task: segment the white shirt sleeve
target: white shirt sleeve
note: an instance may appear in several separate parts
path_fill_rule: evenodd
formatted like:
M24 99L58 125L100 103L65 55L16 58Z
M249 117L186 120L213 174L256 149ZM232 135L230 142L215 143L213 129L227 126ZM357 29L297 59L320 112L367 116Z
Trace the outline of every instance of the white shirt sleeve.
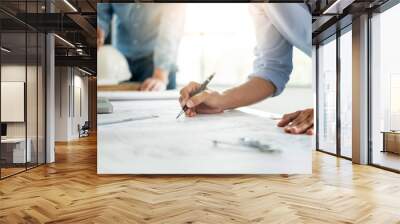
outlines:
M250 11L253 17L255 26L256 36L255 60L253 66L253 72L249 77L259 77L271 81L276 88L276 90L273 96L277 96L283 91L292 71L292 53L293 49L292 44L287 41L280 33L272 23L265 10L265 4L252 4L250 7Z
M255 59L253 67L253 72L249 77L259 77L271 81L277 89L273 96L279 95L284 89L290 77L293 67L292 61L293 47L294 46L310 56L312 47L311 42L311 15L305 4L299 3L257 3L250 6L250 11L254 20L256 32L256 39L257 45L255 49Z

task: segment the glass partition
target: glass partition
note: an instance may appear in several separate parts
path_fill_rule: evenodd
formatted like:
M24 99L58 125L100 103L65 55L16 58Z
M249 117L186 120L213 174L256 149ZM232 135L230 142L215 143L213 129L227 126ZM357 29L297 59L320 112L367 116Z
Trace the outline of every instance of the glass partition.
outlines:
M1 118L2 130L1 149L2 169L1 173L3 177L9 176L22 171L26 170L26 162L31 162L31 153L26 136L27 131L26 114L26 93L27 87L26 83L27 73L27 68L26 63L27 57L26 46L27 36L25 32L16 32L4 33L1 34L1 44L2 48L8 51L2 50L1 63Z
M372 62L371 85L371 109L370 114L372 123L370 131L371 133L372 147L370 157L372 164L395 170L400 171L400 102L399 98L400 94L400 64L398 59L400 50L400 34L396 28L400 19L400 6L399 4L381 13L376 14L371 18Z
M331 153L336 153L336 83L336 41L335 37L333 37L325 43L321 44L318 48L318 101L319 106L317 111L319 120L318 125L318 150L325 151Z
M0 12L0 45L1 49L0 66L0 88L1 92L0 103L1 136L0 153L0 179L4 178L36 166L45 162L45 61L46 57L45 46L46 42L44 34L15 17L23 18L27 13L39 13L43 11L44 1L32 1L27 3L27 1L8 1L6 2L0 2L0 7L5 6L11 7L16 10L14 14Z
M348 158L352 158L352 37L351 26L344 31L345 33L340 36L340 123L340 155Z

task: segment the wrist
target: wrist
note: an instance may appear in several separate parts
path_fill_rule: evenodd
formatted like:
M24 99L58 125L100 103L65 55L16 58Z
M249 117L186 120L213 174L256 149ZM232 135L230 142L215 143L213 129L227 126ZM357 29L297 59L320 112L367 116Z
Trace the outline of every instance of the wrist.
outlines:
M237 94L235 94L235 88L231 88L224 91L220 94L220 98L221 106L223 109L223 110L227 110L234 109L241 106L241 99L237 97Z
M216 91L211 94L213 94L214 102L214 106L222 111L229 109L229 108L226 102L226 95L223 93L221 93Z
M168 82L168 72L164 70L157 68L154 71L154 72L152 76L153 78L161 81L165 83L166 85Z

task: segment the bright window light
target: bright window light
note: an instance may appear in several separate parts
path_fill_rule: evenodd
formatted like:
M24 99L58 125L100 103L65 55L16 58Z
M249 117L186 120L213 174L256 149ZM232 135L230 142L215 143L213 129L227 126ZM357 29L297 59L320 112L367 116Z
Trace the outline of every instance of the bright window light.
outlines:
M211 85L222 85L231 86L245 81L251 72L254 58L254 50L256 43L254 25L249 10L249 4L243 3L211 3L207 4L203 3L188 3L186 10L186 17L184 34L181 41L178 60L179 73L177 77L178 85L184 85L191 81L196 81L201 82L209 75L214 72L217 74ZM288 85L304 86L311 87L311 59L295 48L293 57L294 68L291 80Z
M178 63L180 71L178 78L178 84L185 84L191 81L202 81L211 73L216 72L217 76L213 79L213 84L234 84L244 80L251 71L253 56L253 49L255 45L255 38L253 25L248 10L248 4L234 4L230 3L218 4L214 3L206 4L199 4L193 3L187 5L186 19L184 35L181 42Z

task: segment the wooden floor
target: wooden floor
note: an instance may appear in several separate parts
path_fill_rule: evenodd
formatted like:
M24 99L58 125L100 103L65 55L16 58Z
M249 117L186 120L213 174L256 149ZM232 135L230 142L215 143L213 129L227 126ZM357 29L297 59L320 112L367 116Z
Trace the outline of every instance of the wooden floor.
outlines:
M400 175L372 167L353 165L348 161L340 159L321 153L314 152L313 175L215 176L131 176L127 175L101 176L96 175L96 137L90 137L80 141L57 145L56 163L40 167L4 180L0 181L0 223L174 223L326 223L400 223Z
M13 175L14 174L25 171L26 170L25 167L23 168L1 168L1 176L2 178Z

